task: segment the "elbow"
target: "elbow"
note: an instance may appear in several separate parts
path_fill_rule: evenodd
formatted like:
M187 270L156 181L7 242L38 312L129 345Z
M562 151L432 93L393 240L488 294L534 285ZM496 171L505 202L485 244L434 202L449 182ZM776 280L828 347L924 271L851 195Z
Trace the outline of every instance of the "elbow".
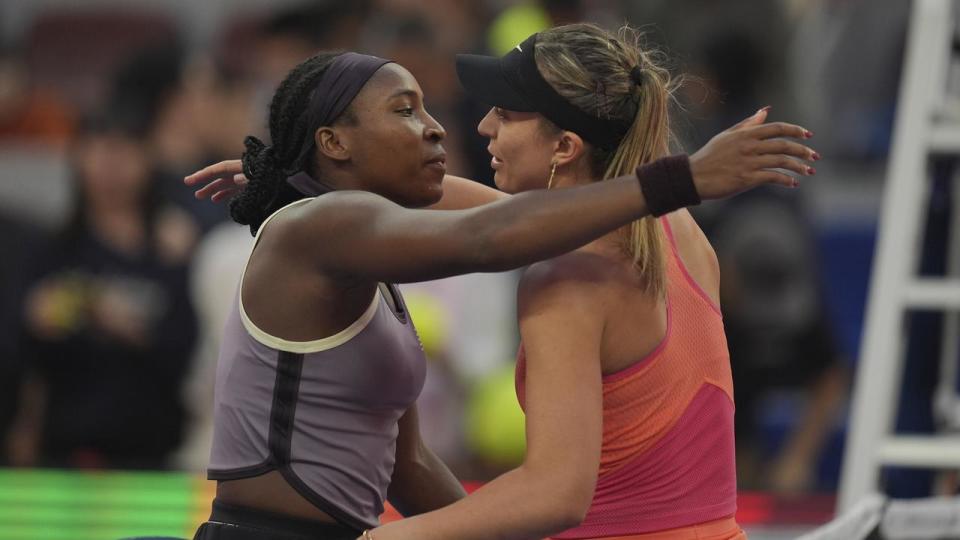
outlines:
M550 534L556 534L576 527L581 524L586 516L586 510L579 512L575 509L571 507L562 513L558 513L550 520L550 524L548 528L552 531Z
M588 477L555 489L549 514L550 529L559 532L578 526L583 522L590 508L593 498L596 477Z
M562 506L556 517L558 527L560 531L566 530L580 525L586 517L590 506L590 502L588 499L585 503L578 501L567 501Z

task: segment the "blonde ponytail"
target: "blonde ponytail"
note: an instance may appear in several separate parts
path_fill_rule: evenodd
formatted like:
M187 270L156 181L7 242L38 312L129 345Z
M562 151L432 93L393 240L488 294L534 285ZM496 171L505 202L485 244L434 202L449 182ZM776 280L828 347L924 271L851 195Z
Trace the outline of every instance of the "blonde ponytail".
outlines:
M672 138L669 122L669 107L676 84L668 70L661 66L654 52L643 50L639 33L630 27L623 27L616 37L592 24L575 24L554 28L540 33L536 47L536 59L538 67L545 80L566 99L586 112L603 117L630 121L629 130L615 149L607 151L594 147L590 156L591 168L596 176L605 179L630 174L639 166L668 155ZM655 217L647 217L632 223L624 231L624 249L639 273L646 293L661 297L665 291L665 264L662 229Z

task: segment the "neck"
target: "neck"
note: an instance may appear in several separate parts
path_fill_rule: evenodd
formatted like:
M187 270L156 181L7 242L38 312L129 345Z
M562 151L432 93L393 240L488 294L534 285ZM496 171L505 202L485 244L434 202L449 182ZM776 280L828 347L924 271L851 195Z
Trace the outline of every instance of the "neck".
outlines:
M318 178L314 180L319 182L331 189L336 190L356 190L369 191L365 184L351 169L350 165L342 165L338 166L329 166L320 168L318 172Z
M584 159L571 164L557 167L553 180L551 189L560 189L590 184L599 180L599 178L594 178L588 167L584 162Z
M558 167L552 183L551 189L564 189L591 184L603 180L595 177L583 159L574 164ZM596 239L584 247L589 250L597 250L601 252L618 254L622 253L622 248L624 240L624 235L629 233L630 224L610 232Z

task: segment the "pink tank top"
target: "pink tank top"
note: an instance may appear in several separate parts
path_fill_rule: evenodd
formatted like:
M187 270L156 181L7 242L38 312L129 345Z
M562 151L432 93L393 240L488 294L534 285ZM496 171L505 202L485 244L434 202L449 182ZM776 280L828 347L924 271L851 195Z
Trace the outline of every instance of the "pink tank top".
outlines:
M667 218L660 218L672 252L667 258L667 330L662 342L654 351L627 369L603 377L603 435L601 457L595 495L585 520L578 526L554 537L560 539L576 539L630 535L679 528L732 516L736 511L736 487L734 441L734 405L730 363L720 309L691 277L681 261ZM524 406L525 354L521 343L517 365L516 378L518 398Z

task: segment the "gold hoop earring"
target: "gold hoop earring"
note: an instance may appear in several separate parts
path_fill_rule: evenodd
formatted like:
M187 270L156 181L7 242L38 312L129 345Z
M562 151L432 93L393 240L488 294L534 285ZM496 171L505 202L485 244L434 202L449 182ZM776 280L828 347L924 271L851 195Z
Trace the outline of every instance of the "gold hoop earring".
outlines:
M553 180L556 172L557 164L558 163L553 163L552 165L551 172L550 176L548 180L547 189L551 189Z

